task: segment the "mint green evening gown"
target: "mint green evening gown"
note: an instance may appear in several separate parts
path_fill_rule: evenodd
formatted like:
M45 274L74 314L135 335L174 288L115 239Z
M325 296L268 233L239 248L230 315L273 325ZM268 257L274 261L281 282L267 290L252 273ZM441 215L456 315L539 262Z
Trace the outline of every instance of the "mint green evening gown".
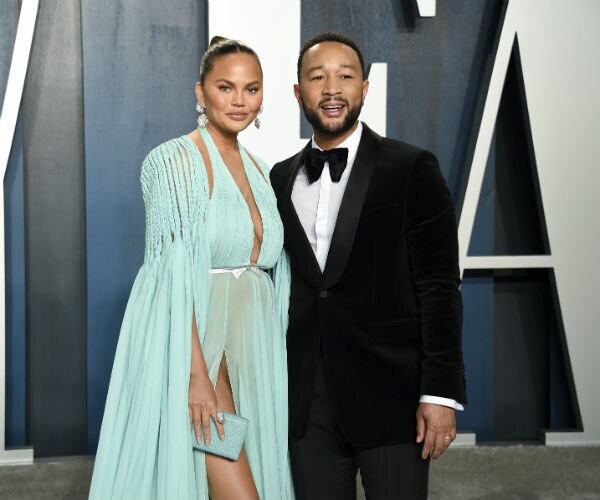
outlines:
M211 380L215 384L221 357L226 357L236 412L250 421L244 445L261 500L282 500L294 498L287 452L288 433L287 374L285 343L290 278L289 263L283 249L283 230L274 195L269 183L268 166L254 156L261 172L243 147L239 146L243 163L263 224L263 239L257 266L268 271L248 270L236 277L232 273L210 274L209 269L248 266L255 237L249 208L206 129L199 129L209 153L214 181L210 197L206 167L198 148L187 135L166 142L151 151L142 165L141 181L146 211L146 242L144 262L134 282L120 332L105 409L89 498L95 500L190 500L209 499L204 454L193 448L188 412L188 390L191 360L191 323L195 313L201 345Z

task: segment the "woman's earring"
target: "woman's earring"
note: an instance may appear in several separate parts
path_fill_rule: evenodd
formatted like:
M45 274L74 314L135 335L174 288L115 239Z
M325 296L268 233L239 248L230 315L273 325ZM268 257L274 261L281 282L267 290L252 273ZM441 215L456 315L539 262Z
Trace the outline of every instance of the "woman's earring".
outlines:
M206 114L206 106L200 103L197 103L196 108L199 114L197 121L198 125L200 128L204 128L207 126L208 122L208 118Z
M260 129L261 123L260 118L259 120L258 115L254 122L255 127L258 129ZM261 114L263 110L263 109L262 105L259 109L258 114Z

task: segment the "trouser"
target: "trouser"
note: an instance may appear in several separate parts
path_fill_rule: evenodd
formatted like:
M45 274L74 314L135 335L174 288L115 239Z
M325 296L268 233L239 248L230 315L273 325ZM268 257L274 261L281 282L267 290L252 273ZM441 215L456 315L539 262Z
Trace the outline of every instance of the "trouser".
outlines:
M297 500L356 500L356 472L360 470L363 487L368 500L396 499L401 500L419 500L427 498L429 460L423 460L420 455L422 446L415 443L392 444L369 448L359 448L352 445L345 439L332 413L327 391L322 361L319 356L306 433L301 440L290 440L290 457L295 491ZM371 425L368 421L363 425Z

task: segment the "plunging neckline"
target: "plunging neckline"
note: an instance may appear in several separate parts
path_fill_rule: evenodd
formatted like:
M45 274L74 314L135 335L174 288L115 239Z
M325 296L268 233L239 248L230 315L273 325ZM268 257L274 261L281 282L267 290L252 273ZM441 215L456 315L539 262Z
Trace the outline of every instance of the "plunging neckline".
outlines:
M252 241L250 247L250 254L248 257L248 264L259 266L262 253L265 234L265 227L262 212L256 197L254 191L248 170L247 161L252 162L252 168L258 171L258 166L254 164L248 153L238 140L237 142L238 150L242 164L243 169L247 179L249 188L261 222L263 237L263 241L259 242L258 254L255 262L251 262L252 253L254 246L254 237L258 239L256 235L256 227L252 219L252 212L249 204L244 197L240 187L235 180L217 147L210 133L206 131L209 140L216 153L229 180L241 201L245 206L252 230ZM213 182L212 191L208 185L210 195L209 202L212 201L215 191L216 177L214 173L215 169L211 156L209 145L202 132L198 129L199 134L207 148L207 152L211 161L211 167L213 175ZM183 136L188 138L203 160L202 152L193 139L187 134ZM265 180L260 171L256 173L261 176ZM249 158L246 162L244 154ZM207 172L207 183L208 181L208 170Z

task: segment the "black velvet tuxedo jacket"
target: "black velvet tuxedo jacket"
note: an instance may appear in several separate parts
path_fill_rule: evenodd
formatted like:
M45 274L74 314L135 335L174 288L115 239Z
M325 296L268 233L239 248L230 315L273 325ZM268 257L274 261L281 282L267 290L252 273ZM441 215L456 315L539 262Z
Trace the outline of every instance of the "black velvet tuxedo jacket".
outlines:
M321 352L332 410L346 439L355 446L366 447L413 441L416 427L415 414L421 394L444 397L466 402L465 383L461 347L462 302L460 297L456 221L450 194L433 154L401 142L380 137L364 125L362 135L340 208L325 268L322 274L291 200L292 187L307 148L290 158L275 165L270 175L285 230L285 247L291 259L292 277L287 340L289 392L290 439L299 439L304 435L312 393L317 356Z

